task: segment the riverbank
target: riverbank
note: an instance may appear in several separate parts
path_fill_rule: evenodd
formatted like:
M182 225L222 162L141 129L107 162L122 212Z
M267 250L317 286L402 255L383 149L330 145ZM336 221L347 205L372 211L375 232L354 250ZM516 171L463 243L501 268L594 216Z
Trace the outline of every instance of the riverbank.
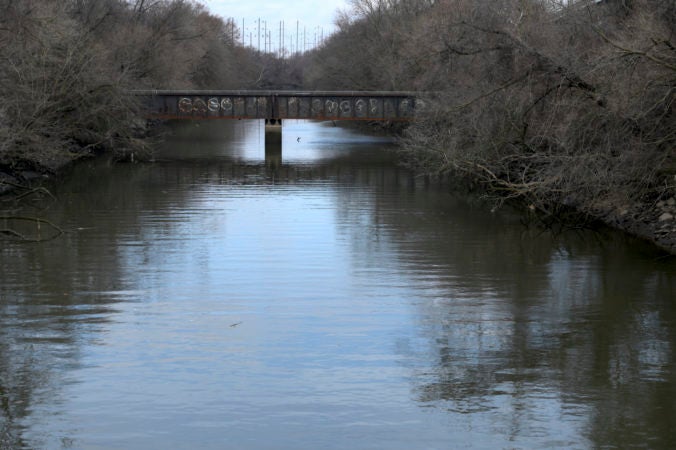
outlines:
M599 217L605 223L612 227L646 240L671 254L676 256L676 196L648 204L641 204Z
M676 196L667 196L657 197L658 193L654 193L645 196L651 200L640 201L614 208L606 206L604 210L600 205L586 208L578 208L561 203L550 208L555 211L566 211L554 216L544 217L543 223L555 222L571 228L586 228L601 224L649 242L665 252L676 255ZM462 179L462 181L450 183L461 189L470 183L475 195L488 196L500 203L511 197L512 192L505 193L504 187L487 184L484 174L477 172L472 173L454 174L452 170L446 171L441 174L427 167L419 167L421 155L417 148L413 156L405 147L411 143L406 137L406 128L403 124L377 122L367 123L355 122L345 122L340 126L378 135L386 134L398 136L402 141L402 164L420 176L427 176L431 178ZM534 207L528 201L518 201L517 208L522 208L526 214ZM544 193L547 198L556 198L557 192ZM620 192L621 196L627 198L631 196Z
M583 213L575 212L556 217L549 216L539 221L546 225L552 222L571 228L593 228L598 225L603 225L648 242L663 251L676 256L676 195L666 199L636 204L619 209L609 210L599 210ZM501 201L500 193L495 191L491 192L485 189L478 195L486 195ZM517 202L526 214L530 208L525 202ZM556 209L565 205L557 205Z
M551 205L551 210L559 212L552 214L539 210L524 199L518 199L514 202L510 201L511 197L502 190L486 186L485 179L481 176L472 177L464 174L461 182L455 184L464 185L471 184L471 190L478 195L489 197L499 204L507 201L527 214L531 211L538 215L538 222L547 227L554 223L565 228L593 228L600 225L609 227L648 242L663 251L676 256L676 196L653 197L649 200L644 201L613 208L575 208L562 203ZM429 173L419 172L420 176L430 176ZM447 178L454 178L453 174L446 174ZM556 192L551 192L551 197L555 196Z
M151 161L153 157L153 145L160 141L165 131L165 122L160 120L148 120L138 117L128 121L128 125L123 136L116 136L109 141L96 146L72 145L66 150L39 153L35 152L25 152L24 158L6 158L3 165L0 169L0 195L8 194L18 190L29 190L51 179L58 178L63 171L80 161L92 158L106 156L117 162L132 162Z

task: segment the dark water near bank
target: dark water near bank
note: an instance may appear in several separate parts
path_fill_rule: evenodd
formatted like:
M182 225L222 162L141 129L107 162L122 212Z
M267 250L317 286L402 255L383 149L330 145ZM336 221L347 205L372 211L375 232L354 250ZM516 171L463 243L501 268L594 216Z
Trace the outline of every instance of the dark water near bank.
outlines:
M523 227L520 217L420 183L394 164L392 143L323 124L287 123L283 161L265 157L260 124L244 122L181 124L158 155L159 163L110 166L103 162L88 162L53 191L58 200L27 207L23 213L49 218L68 233L45 244L0 242L0 449L409 449L676 448L676 263L620 235L585 232L558 235Z

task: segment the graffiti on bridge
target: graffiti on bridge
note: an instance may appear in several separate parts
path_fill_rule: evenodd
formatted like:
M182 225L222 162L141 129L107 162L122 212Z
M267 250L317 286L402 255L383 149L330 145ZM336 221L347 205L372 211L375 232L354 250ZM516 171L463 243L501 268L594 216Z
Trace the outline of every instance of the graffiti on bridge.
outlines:
M337 120L341 119L390 120L407 120L413 117L414 109L419 107L412 98L402 97L340 97L310 96L294 96L277 95L273 96L189 96L177 97L177 107L179 115L197 117L252 118L326 119Z

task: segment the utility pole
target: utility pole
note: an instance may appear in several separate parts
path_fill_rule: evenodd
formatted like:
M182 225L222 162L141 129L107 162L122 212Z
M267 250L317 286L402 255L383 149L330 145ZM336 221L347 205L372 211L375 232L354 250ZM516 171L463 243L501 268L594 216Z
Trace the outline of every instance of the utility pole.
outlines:
M257 47L259 53L260 51L260 24L261 20L262 19L258 18L258 45Z
M296 48L295 46L296 53L299 52L298 40L299 36L299 22L297 19L296 37Z

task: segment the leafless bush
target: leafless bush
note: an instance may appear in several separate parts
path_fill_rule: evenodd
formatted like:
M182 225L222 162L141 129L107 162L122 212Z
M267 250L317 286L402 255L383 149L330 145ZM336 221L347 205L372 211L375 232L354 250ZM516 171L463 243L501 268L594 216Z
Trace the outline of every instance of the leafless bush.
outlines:
M67 16L64 6L56 2L6 2L0 7L4 12L0 35L2 65L0 69L0 96L3 100L2 122L0 128L3 144L0 148L0 164L10 171L28 169L41 172L53 170L68 161L99 147L109 146L128 135L134 112L134 101L124 93L128 88L123 79L110 77L105 68L104 60L90 40L79 31L78 24Z
M621 16L600 6L564 11L553 11L534 5L530 10L518 9L525 2L501 2L502 9L487 13L461 2L445 2L445 7L456 6L465 14L456 14L451 22L435 24L447 27L439 33L444 39L436 44L438 73L445 65L449 75L444 95L435 114L412 129L408 143L410 158L415 161L419 154L437 172L453 171L478 177L491 189L509 197L520 197L539 209L551 211L554 206L567 205L584 212L607 213L623 209L647 196L655 196L674 187L664 175L673 154L676 126L672 110L675 90L674 51L669 32L661 12L647 5L635 5L636 11L623 11ZM430 160L431 155L437 155L436 162Z

